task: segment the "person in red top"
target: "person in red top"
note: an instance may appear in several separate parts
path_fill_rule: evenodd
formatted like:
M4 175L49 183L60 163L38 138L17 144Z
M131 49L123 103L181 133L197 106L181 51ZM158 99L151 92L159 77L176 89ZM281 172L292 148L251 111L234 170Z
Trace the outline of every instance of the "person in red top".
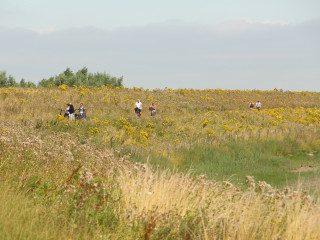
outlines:
M155 116L156 112L156 106L154 102L152 102L152 103L149 107L149 108L151 115L151 116Z
M251 110L252 109L254 108L254 103L252 102L251 101L249 106Z

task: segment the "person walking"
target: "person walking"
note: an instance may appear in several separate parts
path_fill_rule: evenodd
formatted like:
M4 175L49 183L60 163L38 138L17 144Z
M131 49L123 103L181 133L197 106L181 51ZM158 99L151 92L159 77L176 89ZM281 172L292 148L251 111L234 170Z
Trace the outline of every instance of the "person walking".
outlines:
M65 112L68 114L68 119L71 120L75 120L75 114L74 105L73 107L72 103L67 103L67 107Z
M261 108L261 102L259 101L258 100L256 104L256 108L259 112Z
M80 106L78 110L79 110L80 115L80 119L86 120L86 108L85 108L83 103L80 103Z
M142 101L141 103L140 99L137 99L136 103L135 104L135 112L138 114L139 118L142 114Z
M156 112L156 106L154 102L152 102L152 103L149 107L150 112L151 116L155 116Z

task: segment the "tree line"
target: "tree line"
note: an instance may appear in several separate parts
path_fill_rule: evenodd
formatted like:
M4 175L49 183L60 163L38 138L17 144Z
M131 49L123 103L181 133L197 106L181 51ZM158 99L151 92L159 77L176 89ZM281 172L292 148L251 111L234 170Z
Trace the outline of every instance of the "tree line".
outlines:
M114 87L122 87L123 77L117 77L111 76L106 73L89 73L87 67L83 67L83 68L79 70L74 74L69 67L63 72L58 75L51 77L47 79L42 79L38 84L28 81L22 78L20 82L17 82L12 75L7 76L7 72L3 71L0 72L0 87L27 87L31 88L40 87L46 87L59 86L64 84L71 87L75 86L94 86L99 87L105 85L111 85Z
M36 86L36 84L32 82L28 81L27 83L23 77L20 82L16 82L16 81L13 76L9 75L8 77L7 74L5 71L1 71L0 74L0 87L22 87L35 88Z

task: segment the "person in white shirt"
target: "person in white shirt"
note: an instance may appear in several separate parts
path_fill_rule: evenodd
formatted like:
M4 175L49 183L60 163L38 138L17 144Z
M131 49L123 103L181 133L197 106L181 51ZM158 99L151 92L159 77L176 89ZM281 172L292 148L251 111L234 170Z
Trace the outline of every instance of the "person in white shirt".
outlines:
M260 101L257 101L256 106L256 108L259 112L261 108L261 104Z
M142 110L142 103L138 98L137 101L135 104L135 111L139 113L139 116L141 116Z

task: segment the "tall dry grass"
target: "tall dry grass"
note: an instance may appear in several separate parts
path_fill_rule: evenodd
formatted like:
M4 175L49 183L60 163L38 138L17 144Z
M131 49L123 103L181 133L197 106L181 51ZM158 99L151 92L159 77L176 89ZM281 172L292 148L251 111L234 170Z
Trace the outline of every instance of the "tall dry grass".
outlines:
M209 142L215 139L235 138L240 139L250 139L252 135L261 138L268 138L277 137L281 139L291 136L308 135L318 131L320 124L320 112L317 107L320 100L320 94L315 92L292 92L221 90L168 89L164 90L146 90L139 88L130 89L126 88L90 87L78 87L74 88L42 88L38 89L4 88L0 90L0 121L27 121L32 120L37 124L38 128L45 127L54 131L68 131L83 138L92 139L97 143L102 143L114 147L118 150L124 149L128 151L132 145L138 149L142 147L148 148L153 145L155 153L160 151L158 145L169 144L172 150L176 145L183 146L200 140ZM82 101L87 109L88 122L69 126L57 126L57 122L62 120L58 115L60 109L65 109L68 102L72 102L77 110ZM143 102L143 113L141 118L137 118L132 110L137 97ZM249 111L248 102L260 100L262 104L262 111ZM155 117L149 117L148 107L151 102L155 102L157 106L157 113Z
M207 133L206 127L210 127L216 131L227 131L227 126L233 127L241 123L259 127L273 118L285 126L303 126L317 130L319 122L313 121L311 116L316 116L317 111L303 108L261 112L249 112L245 109L249 98L259 98L264 107L298 106L311 107L319 100L319 93L282 93L251 91L169 90L143 91L139 89L77 88L69 90L55 89L1 89L0 116L0 167L1 185L0 203L2 207L0 213L0 237L4 239L49 239L53 236L57 239L239 239L320 239L320 216L319 201L300 188L294 191L289 189L278 190L263 182L254 181L251 177L235 185L228 182L220 182L208 179L204 176L192 177L194 175L156 169L152 169L148 164L131 163L118 146L174 142L177 138L196 139ZM70 123L56 118L57 108L70 101L74 103L85 102L88 109L88 121ZM144 103L157 100L160 114L151 119L144 115L140 120L134 116L128 117L132 112L133 103L138 96ZM148 132L147 143L142 139L139 131ZM296 122L295 116L305 116L305 122ZM140 136L132 136L128 134L132 129ZM284 115L288 116L286 121L280 121ZM315 147L319 142L311 140ZM203 122L205 117L212 122ZM221 128L223 123L228 124Z
M168 233L173 239L198 239L320 239L320 230L319 226L320 214L319 202L313 202L310 196L301 190L295 191L286 190L282 192L273 188L264 182L255 183L252 178L248 176L246 185L236 187L227 182L216 182L212 180L207 180L203 175L193 179L188 175L166 172L152 171L146 166L133 170L129 168L123 168L118 177L121 190L123 194L124 208L129 220L141 218L148 222L153 221L155 226L152 230L152 235L157 239L161 239L164 225L168 228ZM186 226L181 227L182 222L187 222Z
M23 239L24 240L28 239L33 240L40 239L38 240L49 239L67 239L70 237L71 229L66 219L60 218L56 215L50 213L50 207L49 209L41 205L36 205L32 199L25 195L25 192L21 192L11 188L9 184L5 182L0 182L0 189L0 239L13 240Z
M1 222L7 222L2 231L3 236L10 239L9 233L13 234L11 239L38 239L49 239L53 235L62 240L66 236L76 239L318 239L320 235L319 221L320 217L320 206L317 199L313 199L301 189L295 191L288 189L280 191L263 182L256 182L249 176L243 184L233 185L228 182L218 182L208 179L204 176L193 177L189 174L151 169L148 165L130 162L126 158L118 158L108 150L102 150L91 144L82 144L75 138L65 133L58 133L29 127L22 124L1 124L0 143L0 169L2 180L1 202L3 206L1 216Z

